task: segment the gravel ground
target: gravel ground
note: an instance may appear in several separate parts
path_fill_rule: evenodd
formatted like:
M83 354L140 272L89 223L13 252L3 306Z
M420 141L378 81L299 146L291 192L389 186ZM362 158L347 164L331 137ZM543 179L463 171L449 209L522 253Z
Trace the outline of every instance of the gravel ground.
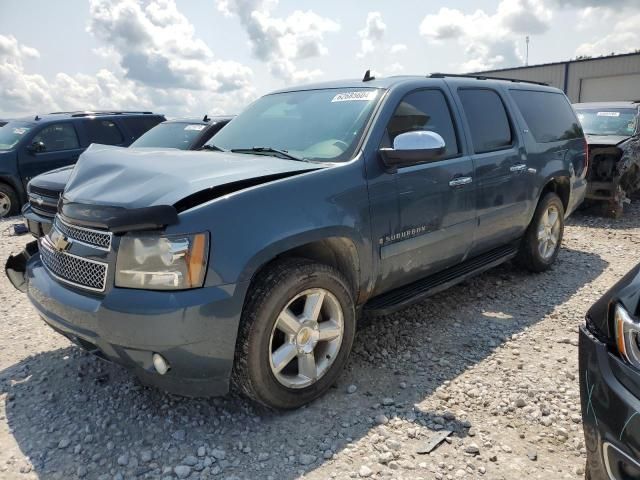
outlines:
M142 478L234 479L355 478L432 479L558 479L583 477L584 453L577 374L577 329L588 306L640 259L640 204L633 204L619 221L578 213L569 223L557 264L550 272L533 276L508 263L404 311L376 319L364 319L348 368L330 393L306 408L287 413L263 412L241 398L185 399L143 387L125 371L87 355L48 328L35 313L24 295L15 292L2 274L0 281L0 479L119 479ZM30 239L8 235L12 220L0 222L0 260L19 249ZM444 431L452 432L432 453L425 453L426 445Z

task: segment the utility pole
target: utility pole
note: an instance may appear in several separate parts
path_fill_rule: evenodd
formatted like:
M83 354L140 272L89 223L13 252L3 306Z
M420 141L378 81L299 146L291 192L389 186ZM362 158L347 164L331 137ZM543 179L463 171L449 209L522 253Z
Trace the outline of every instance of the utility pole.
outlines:
M525 62L525 66L528 66L529 52L529 46L530 38L527 34L525 41L526 39L526 53Z

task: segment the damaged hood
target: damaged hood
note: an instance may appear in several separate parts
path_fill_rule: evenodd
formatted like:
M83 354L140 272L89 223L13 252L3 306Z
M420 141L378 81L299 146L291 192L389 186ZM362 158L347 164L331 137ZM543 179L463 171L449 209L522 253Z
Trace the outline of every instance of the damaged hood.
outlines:
M233 183L264 177L275 178L279 175L289 175L324 168L320 165L262 155L237 154L226 152L186 151L171 149L131 149L120 147L92 145L81 156L75 167L64 192L64 202L91 205L100 205L132 209L174 204L184 198L202 191Z
M612 135L586 135L588 145L598 145L615 146L625 141L630 138L630 136Z

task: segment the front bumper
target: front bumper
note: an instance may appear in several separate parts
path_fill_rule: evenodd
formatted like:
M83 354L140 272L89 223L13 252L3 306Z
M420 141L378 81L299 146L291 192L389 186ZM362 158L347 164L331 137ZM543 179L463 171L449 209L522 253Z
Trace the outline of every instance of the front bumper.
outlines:
M49 233L51 229L53 221L53 218L40 215L33 211L32 207L27 202L22 209L22 214L25 219L25 222L31 234L36 238L40 238Z
M585 327L580 328L579 357L580 389L585 442L588 455L588 467L592 480L623 480L640 478L640 373L609 352L607 346L591 335Z
M176 292L163 292L113 288L104 296L93 295L62 285L50 276L37 255L28 261L26 271L28 297L46 323L84 349L102 358L122 365L133 371L144 383L177 394L189 396L203 396L222 395L228 392L239 321L247 285L243 284L212 287ZM156 372L152 359L153 353L160 353L172 367L164 376Z

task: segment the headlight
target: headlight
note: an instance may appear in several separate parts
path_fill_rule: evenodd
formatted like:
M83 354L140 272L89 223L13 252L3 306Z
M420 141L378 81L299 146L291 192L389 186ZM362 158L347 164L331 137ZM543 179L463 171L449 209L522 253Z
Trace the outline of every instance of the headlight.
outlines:
M175 235L163 236L155 234L141 235L127 235L121 238L117 259L115 283L117 287L157 290L178 290L202 287L205 276L209 246L208 234L204 233L189 235Z
M615 307L614 317L617 348L624 359L636 368L640 368L640 324L635 321L621 304L617 304Z

